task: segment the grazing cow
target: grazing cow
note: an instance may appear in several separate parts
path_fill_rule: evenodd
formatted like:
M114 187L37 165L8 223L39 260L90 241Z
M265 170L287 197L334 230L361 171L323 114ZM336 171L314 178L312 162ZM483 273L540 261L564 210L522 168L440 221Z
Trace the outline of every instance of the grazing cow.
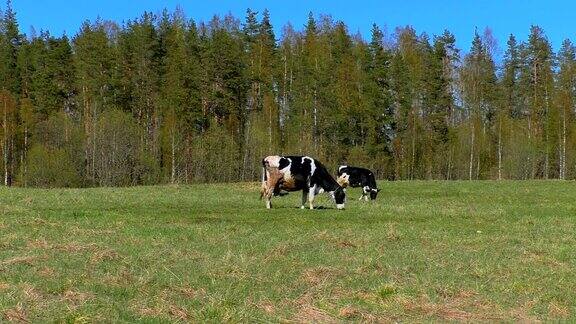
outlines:
M356 187L362 187L362 194L359 200L363 199L368 200L368 193L370 196L371 201L375 199L380 189L377 188L375 177L372 171L364 168L347 166L344 165L339 167L337 173L338 177L337 181L339 185L346 189L347 186Z
M302 203L301 207L303 210L308 199L310 209L314 209L313 204L315 196L322 192L327 192L335 202L338 209L343 209L345 202L345 191L336 181L319 161L307 156L268 156L262 160L263 168L261 198L265 196L266 202L266 207L271 209L271 199L273 195L280 195L280 190L289 191L295 191L302 190Z

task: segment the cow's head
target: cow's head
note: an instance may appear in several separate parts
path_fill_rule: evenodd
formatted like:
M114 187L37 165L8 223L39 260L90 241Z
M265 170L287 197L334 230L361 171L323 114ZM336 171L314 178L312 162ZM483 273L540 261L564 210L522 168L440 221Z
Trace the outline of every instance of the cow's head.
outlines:
M338 209L344 209L346 197L345 189L339 186L333 193L332 195L334 200L336 204Z
M381 190L376 188L371 188L373 189L370 189L370 198L371 200L375 200L379 191Z
M349 176L347 173L343 173L337 178L337 182L341 187L346 188L349 184Z

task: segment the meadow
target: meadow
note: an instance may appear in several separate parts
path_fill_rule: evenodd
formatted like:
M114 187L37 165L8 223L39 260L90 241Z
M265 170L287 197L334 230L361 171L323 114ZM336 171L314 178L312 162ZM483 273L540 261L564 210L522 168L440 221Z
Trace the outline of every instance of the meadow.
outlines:
M299 210L300 192L273 199L273 210L266 210L259 196L257 183L77 189L0 188L0 321L121 322L145 321L286 322L499 320L512 321L555 320L576 320L576 183L563 181L466 181L444 182L413 181L409 182L380 182L381 191L376 202L359 202L359 189L350 189L345 211L338 211L325 194L316 200L324 209Z

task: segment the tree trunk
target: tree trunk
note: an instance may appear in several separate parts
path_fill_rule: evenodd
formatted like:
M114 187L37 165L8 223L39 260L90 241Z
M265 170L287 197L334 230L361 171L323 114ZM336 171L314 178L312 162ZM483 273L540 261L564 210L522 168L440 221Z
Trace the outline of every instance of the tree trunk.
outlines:
M548 119L550 118L549 115L549 100L548 89L549 88L545 87L545 124L546 122L544 129L546 133L545 139L546 141L545 163L544 178L547 179L549 178L549 167L550 143L549 138L550 128Z
M29 127L25 126L24 131L24 144L22 157L23 157L22 161L23 171L23 186L26 187L27 185L27 153L28 139L27 141L28 133L28 128Z
M414 174L415 160L415 156L416 126L416 114L414 110L413 112L413 120L411 148L412 150L411 155L410 176L410 180L414 180Z
M563 180L567 179L566 178L566 109L563 109L563 113L562 134L562 147L560 169L560 178Z
M7 108L7 100L4 100L3 126L3 150L4 172L4 182L5 186L9 186L9 169L8 165L9 145L8 141Z
M175 183L176 173L176 164L175 153L176 149L175 144L175 130L173 127L171 137L171 183L173 184Z
M474 122L472 122L471 133L471 147L470 151L469 168L469 180L472 180L473 163L474 157L474 147L475 135L475 131Z
M448 163L447 167L448 167L447 171L446 180L451 180L451 176L452 162L453 149L451 147L449 151Z
M273 138L272 140L272 135L273 126L272 128L273 119L272 105L269 101L268 103L269 109L268 133L269 143L269 152L267 152L271 154L273 153L272 148ZM265 100L264 100L265 102L267 101Z
M530 150L527 155L528 168L529 168L530 175L526 175L526 179L533 178L534 178L534 168L532 165L532 158L531 160L532 151ZM532 130L531 117L531 113L529 113L528 116L528 145L531 146L531 136Z
M317 112L318 114L317 107L317 95L316 90L314 90L313 99L314 103L313 104L314 108L313 109L313 116L314 130L313 135L314 133L313 143L314 141L314 154L318 155L318 146L317 140L318 136L318 129Z
M499 121L498 130L498 180L502 180L502 124L501 117Z

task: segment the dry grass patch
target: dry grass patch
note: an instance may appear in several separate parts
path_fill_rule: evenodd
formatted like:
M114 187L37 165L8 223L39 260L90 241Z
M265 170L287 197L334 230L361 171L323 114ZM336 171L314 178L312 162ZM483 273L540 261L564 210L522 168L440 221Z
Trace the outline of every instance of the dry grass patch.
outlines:
M339 311L339 316L348 319L358 318L361 313L357 308L350 306L346 306Z
M41 300L44 298L42 292L38 290L33 286L27 283L23 283L25 284L22 284L22 294L25 300L30 301L36 302Z
M514 320L526 322L537 322L538 318L532 315L529 314L536 303L536 302L532 300L526 302L510 311L510 315Z
M53 268L49 267L44 267L40 269L39 268L38 273L39 275L45 278L50 278L54 277L55 272Z
M103 249L105 250L101 250L94 252L90 260L91 263L98 263L103 261L107 261L119 259L119 255L115 250L111 249Z
M275 313L276 312L276 308L274 304L271 301L267 300L262 300L255 304L257 308L261 309L262 310L266 313L270 315Z
M54 246L55 249L59 251L70 253L76 253L86 251L91 251L95 250L98 246L94 243L91 243L83 244L76 242L68 242L70 243L61 244Z
M342 248L356 248L357 246L357 245L348 240L342 240L336 243L336 245L337 247Z
M137 306L133 307L133 310L142 317L157 317L162 316L163 312L160 308L156 307L140 306Z
M20 264L33 265L33 261L34 261L39 258L37 257L39 256L20 256L11 258L0 261L0 266L8 266L16 264Z
M305 270L301 276L301 279L305 282L311 285L315 286L324 284L328 279L332 279L340 275L340 270L330 267L320 266L321 267L310 268Z
M29 321L25 310L21 304L19 304L15 307L4 311L3 318L8 321L11 322L24 323L28 323Z
M461 321L487 319L502 319L502 316L493 313L494 309L490 312L484 313L480 313L476 312L472 313L464 309L471 308L478 310L482 303L475 298L476 293L472 291L467 291L463 290L453 294L446 294L443 302L437 303L431 302L427 296L422 296L417 299L413 299L399 298L400 304L404 307L405 311L422 315L429 318L439 318L443 320L452 320ZM487 307L481 307L485 309Z
M290 244L279 244L279 245L271 249L267 254L264 259L266 261L272 260L284 257L289 253L291 247Z
M48 249L52 246L44 239L35 239L37 240L29 241L28 241L26 245L28 248L41 249Z
M143 318L170 318L174 320L187 321L191 320L191 315L187 309L178 305L174 304L170 301L170 297L173 295L168 288L157 296L157 302L153 305L139 302L134 304L131 308L132 310Z
M184 321L189 319L189 315L186 309L182 307L174 305L170 305L169 308L168 313L170 316L172 318Z
M548 313L550 318L553 319L565 319L569 317L570 315L570 311L568 307L564 305L560 305L554 302L553 302L549 304L548 309Z
M298 323L337 323L337 320L332 316L323 310L318 308L311 305L302 305L294 317L293 320Z
M396 241L400 240L401 236L399 232L397 230L394 224L390 224L387 229L386 234L386 239L389 241Z
M195 289L191 287L187 286L182 287L176 288L176 291L181 295L189 299L195 299L204 297L206 295L206 291L203 288L199 289Z
M433 303L423 298L416 300L406 300L402 302L405 311L418 314L428 318L433 317L445 320L454 320L463 321L472 319L473 315L465 311L460 309L460 305L450 303L442 304Z
M81 306L83 306L86 302L94 297L92 293L85 292L81 292L76 290L70 289L71 290L67 290L61 295L61 299L72 309L75 309Z

